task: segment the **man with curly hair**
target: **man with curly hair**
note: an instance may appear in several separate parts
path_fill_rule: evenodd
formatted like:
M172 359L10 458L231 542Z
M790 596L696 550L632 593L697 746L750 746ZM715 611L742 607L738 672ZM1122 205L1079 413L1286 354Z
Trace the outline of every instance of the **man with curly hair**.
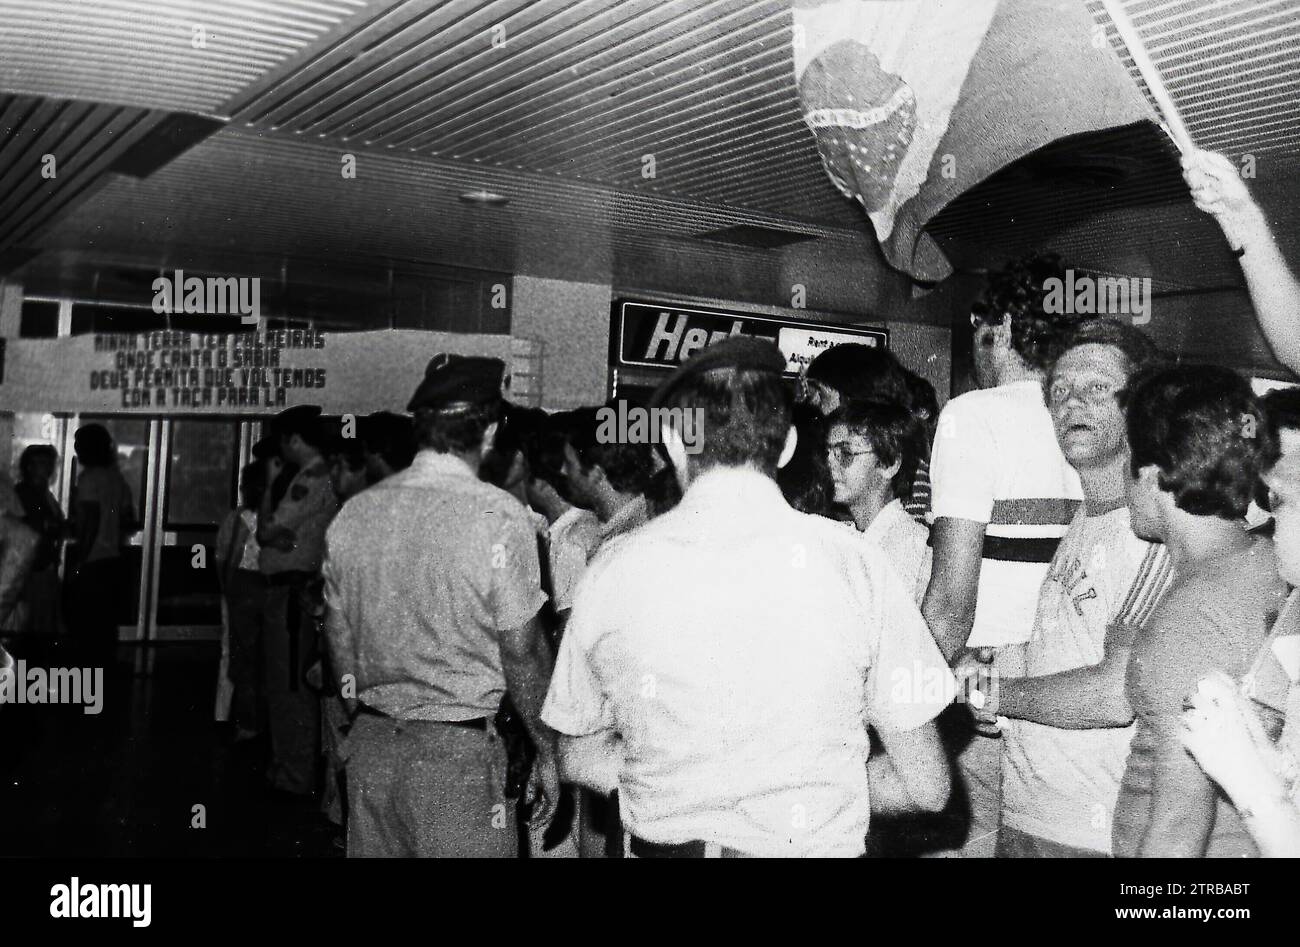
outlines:
M1061 350L1072 317L1045 312L1046 280L1066 276L1061 258L1049 255L1025 258L989 275L984 291L973 307L975 376L981 388L950 400L940 415L931 461L933 568L922 611L941 650L950 661L958 660L969 647L987 659L990 650L1027 641L1031 633L1039 591L1056 549L1083 497L1079 478L1062 453L1043 394L1045 374ZM1000 806L1001 745L993 736L973 735L960 715L951 714L953 749L970 814L959 853L965 856L992 856L996 847Z
M1127 676L1127 699L1136 718L1136 728L1119 793L1113 825L1113 854L1118 857L1239 857L1259 854L1241 817L1184 748L1179 732L1184 702L1202 680L1220 673L1239 681L1250 668L1287 596L1272 540L1248 533L1244 517L1259 477L1278 457L1276 441L1247 381L1227 368L1183 365L1147 374L1132 381L1127 399L1127 426L1131 452L1128 494L1133 530L1139 537L1165 543L1174 564L1175 581L1146 624L1133 637Z

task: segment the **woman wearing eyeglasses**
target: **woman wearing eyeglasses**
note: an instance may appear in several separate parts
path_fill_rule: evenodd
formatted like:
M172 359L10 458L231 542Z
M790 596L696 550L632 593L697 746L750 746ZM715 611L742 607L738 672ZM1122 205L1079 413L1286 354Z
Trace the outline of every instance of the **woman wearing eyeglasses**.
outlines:
M834 489L834 501L848 507L857 530L883 550L920 605L930 578L932 554L927 544L928 530L913 519L904 508L903 500L910 496L913 478L920 458L920 433L914 417L902 407L883 403L849 401L828 417L827 456Z

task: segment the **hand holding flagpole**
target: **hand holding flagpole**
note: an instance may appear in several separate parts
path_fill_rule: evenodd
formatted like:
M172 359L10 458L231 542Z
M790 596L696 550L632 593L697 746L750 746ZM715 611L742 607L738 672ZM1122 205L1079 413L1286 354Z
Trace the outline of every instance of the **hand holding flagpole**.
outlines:
M1156 104L1162 120L1162 126L1182 154L1184 169L1189 168L1199 150L1193 141L1189 131L1158 70L1147 50L1140 34L1130 19L1120 0L1100 0L1129 51ZM1242 242L1237 236L1229 218L1225 215L1216 217L1234 254L1242 251Z

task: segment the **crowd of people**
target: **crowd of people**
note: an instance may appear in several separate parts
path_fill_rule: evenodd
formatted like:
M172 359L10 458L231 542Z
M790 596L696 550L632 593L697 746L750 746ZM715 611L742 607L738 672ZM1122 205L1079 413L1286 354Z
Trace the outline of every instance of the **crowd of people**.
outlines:
M1246 378L1222 367L1173 363L1132 323L1048 312L1045 284L1067 268L1050 253L992 272L972 309L975 389L939 407L934 389L884 348L841 344L817 356L794 386L776 346L750 337L727 338L697 353L665 380L646 407L670 420L640 442L610 438L598 406L551 414L505 401L501 360L443 354L431 359L403 414L331 419L304 405L277 415L240 478L241 504L221 527L216 547L229 631L225 668L236 740L269 735L268 782L281 792L318 797L354 856L715 857L826 855L1061 857L1300 855L1300 388L1256 396ZM1241 184L1203 155L1186 167L1196 203L1247 238L1244 259L1267 336L1294 331L1294 303ZM22 526L2 515L4 557L22 557L37 601L64 525L47 487L54 460L43 450L23 457ZM132 514L120 475L111 477L111 440L88 427L78 432L81 549L112 546ZM77 577L92 592L112 582L112 563L90 554ZM17 598L10 568L0 589L1 613ZM673 421L690 415L698 441Z

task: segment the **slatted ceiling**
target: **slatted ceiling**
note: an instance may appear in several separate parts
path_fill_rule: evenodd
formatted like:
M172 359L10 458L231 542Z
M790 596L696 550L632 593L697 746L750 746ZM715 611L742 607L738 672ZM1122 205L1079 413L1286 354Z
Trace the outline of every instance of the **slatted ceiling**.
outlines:
M57 101L21 95L0 95L0 249L20 245L40 228L99 183L110 164L164 120L167 113L123 106L107 106L81 102ZM44 176L45 154L54 156L54 178Z
M235 120L261 130L291 131L347 146L405 152L746 208L783 217L865 232L865 217L828 184L799 112L790 54L790 10L780 0L652 0L553 2L458 0L441 4L410 0L398 3L296 66L266 79L234 102ZM655 178L642 177L642 155L655 155ZM492 45L495 26L504 28L505 45Z
M138 107L219 114L232 97L260 77L315 47L356 15L385 0L93 0L0 0L0 89L62 99L88 99ZM194 48L193 40L196 26L204 27L204 48Z
M1121 0L1168 88L1197 146L1236 155L1296 150L1300 143L1300 18L1300 0ZM1095 19L1106 28L1109 40L1140 87L1149 94L1127 50L1099 0L1086 0Z

